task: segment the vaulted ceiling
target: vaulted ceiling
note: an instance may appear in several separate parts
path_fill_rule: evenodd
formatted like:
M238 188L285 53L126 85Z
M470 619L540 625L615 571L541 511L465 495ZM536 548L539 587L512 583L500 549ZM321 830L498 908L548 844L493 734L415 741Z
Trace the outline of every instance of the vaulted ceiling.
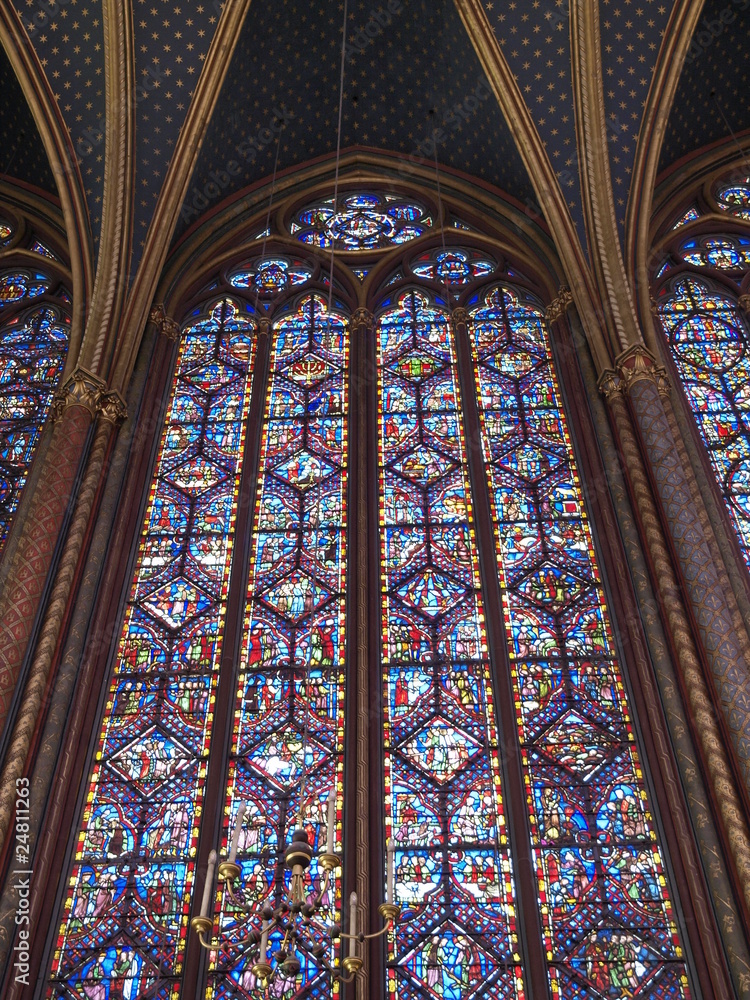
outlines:
M349 0L348 33L354 44L346 69L342 145L384 149L403 157L423 153L434 128L439 128L438 162L503 189L523 203L534 204L534 187L453 0ZM262 141L279 111L286 117L278 157L280 171L336 149L342 1L311 4L306 0L252 0L206 132L176 231L177 235L216 204L196 208L195 193L220 171L223 197L271 175L276 143ZM132 0L129 6L133 44L135 145L130 168L134 189L131 276L135 274L165 177L225 4L217 0ZM52 93L78 159L94 248L101 230L105 153L105 9L117 0L13 0L44 89ZM582 247L586 246L573 81L569 0L492 0L481 4L559 182ZM696 32L697 48L684 67L661 155L660 169L707 143L750 127L750 106L747 100L750 17L741 0L709 0ZM675 0L599 0L601 45L597 54L603 87L614 208L622 236L644 109ZM1 171L49 190L54 182L26 105L5 56L0 62ZM224 168L232 159L239 165L230 175Z

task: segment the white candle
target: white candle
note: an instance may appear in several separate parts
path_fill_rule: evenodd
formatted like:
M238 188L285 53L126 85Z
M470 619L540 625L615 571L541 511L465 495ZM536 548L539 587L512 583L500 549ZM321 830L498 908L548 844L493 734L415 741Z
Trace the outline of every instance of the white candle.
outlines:
M235 863L237 854L239 837L247 807L245 802L242 802L239 807L236 818L230 850L229 859L229 863Z
M357 896L356 892L352 892L350 896L350 923L349 932L350 936L349 951L350 957L356 957L357 933Z
M326 853L330 855L334 854L335 840L336 795L335 785L329 792L328 800L327 821L327 832Z
M209 855L206 877L203 894L200 915L207 918L209 914L209 906L211 902L215 868L217 860L217 852L213 849Z
M270 924L265 919L262 923L259 961L262 965L266 963L267 950Z
M387 845L387 867L386 890L386 903L395 904L394 856L394 846L393 839L389 838Z

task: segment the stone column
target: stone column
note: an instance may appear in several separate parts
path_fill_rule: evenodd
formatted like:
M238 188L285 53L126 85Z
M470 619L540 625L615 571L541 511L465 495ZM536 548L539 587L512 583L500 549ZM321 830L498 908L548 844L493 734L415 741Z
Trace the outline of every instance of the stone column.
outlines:
M683 600L683 592L674 570L667 540L664 535L638 439L625 398L628 388L647 379L621 378L622 370L602 372L599 383L609 407L625 470L630 482L649 556L654 568L655 583L665 617L671 633L682 683L695 724L710 783L718 805L722 829L739 879L746 907L750 911L750 834L747 825L742 795L735 782L733 771L694 639L688 611ZM663 415L656 379L664 377L659 370L647 375ZM681 478L679 471L674 478L679 482ZM650 461L652 454L646 446ZM674 440L670 443L674 454ZM635 352L626 352L631 358Z
M104 390L79 378L73 385L73 390L57 401L63 416L70 409L86 409L93 413L96 424L85 473L74 502L74 509L36 643L0 778L0 852L3 846L14 808L16 781L23 773L40 710L56 646L96 496L114 428L126 415L125 405L118 393Z
M95 416L97 396L104 384L95 376L79 368L74 371L54 399L54 424L52 437L27 515L0 601L0 728L6 722L54 555L56 545L85 448L92 420Z

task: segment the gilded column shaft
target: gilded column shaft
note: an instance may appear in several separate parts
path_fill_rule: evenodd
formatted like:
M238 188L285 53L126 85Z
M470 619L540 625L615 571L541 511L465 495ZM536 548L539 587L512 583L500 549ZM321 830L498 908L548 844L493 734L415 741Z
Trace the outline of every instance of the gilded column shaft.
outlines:
M75 500L75 506L30 666L28 677L0 777L0 852L3 846L13 812L16 795L16 780L23 774L30 746L35 730L57 642L71 591L72 585L101 477L114 426L125 411L114 394L101 394L97 404L100 414L88 459L85 475Z
M725 839L728 844L741 885L746 908L750 911L750 837L739 792L736 786L709 691L706 684L686 611L682 601L681 590L673 569L638 442L632 426L629 412L618 386L610 383L605 382L604 391L610 407L626 471L631 483L646 542L655 572L655 580L672 637L684 687L695 723L709 777L719 809Z
M631 377L629 387L630 398L665 516L691 608L743 776L746 789L750 792L750 682L732 617L679 455L656 383L652 377Z
M29 509L0 603L0 727L5 724L26 651L31 637L38 608L52 562L56 544L82 457L91 422L91 414L84 406L70 406L55 426L32 504Z

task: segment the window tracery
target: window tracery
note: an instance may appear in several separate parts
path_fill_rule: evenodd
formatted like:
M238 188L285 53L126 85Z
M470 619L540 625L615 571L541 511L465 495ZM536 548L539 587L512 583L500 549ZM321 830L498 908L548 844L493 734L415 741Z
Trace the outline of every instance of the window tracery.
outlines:
M402 257L393 281L447 282L471 310L468 333L473 362L462 375L446 303L425 285L392 290L380 309L371 349L378 383L377 454L369 456L379 491L385 835L395 843L397 896L405 912L387 955L390 1000L435 996L471 1000L484 985L496 995L523 998L522 937L531 925L518 922L501 747L519 747L529 815L513 817L519 833L531 841L552 996L629 993L674 998L690 995L662 860L642 773L540 307L507 287L476 293L476 283L498 269L492 257L468 246ZM347 549L353 538L346 506L348 467L349 307L337 302L328 316L321 267L275 251L226 272L204 289L234 288L210 312L191 316L183 337L144 530L54 956L51 996L83 995L105 975L126 980L130 997L179 994L210 741L229 761L220 822L225 851L242 801L247 805L237 856L255 915L242 914L219 886L214 893L215 927L224 945L209 958L208 995L216 1000L253 995L251 934L265 901L278 902L284 875L273 859L292 832L301 801L312 845L320 842L328 791L337 789L335 846L343 847ZM221 722L213 718L243 462L250 463L244 435L251 393L262 400L255 501L244 571L239 546L234 556L246 601L238 621L240 657L233 705ZM503 606L482 587L459 375L476 391ZM345 208L351 215L335 228L331 202L299 222L325 247L326 231L351 249L384 249L360 218L411 202L375 195ZM286 999L337 995L313 954L300 953L300 977L279 988ZM254 381L253 302L270 315L268 378ZM518 732L501 732L494 690L510 660ZM491 657L485 624L493 600L504 617L508 649ZM324 915L332 920L342 901L338 884Z
M408 242L421 236L433 225L432 219L422 206L396 196L362 193L343 197L340 208L334 211L333 199L324 200L299 212L291 224L290 231L300 241L319 248L330 249L332 242L336 250L353 251L378 250Z
M716 195L717 204L721 210L750 222L750 177L740 181L727 184L719 188Z
M19 269L5 271L0 274L0 309L11 304L16 304L25 299L36 298L48 290L50 283L49 276L41 272L33 272Z

